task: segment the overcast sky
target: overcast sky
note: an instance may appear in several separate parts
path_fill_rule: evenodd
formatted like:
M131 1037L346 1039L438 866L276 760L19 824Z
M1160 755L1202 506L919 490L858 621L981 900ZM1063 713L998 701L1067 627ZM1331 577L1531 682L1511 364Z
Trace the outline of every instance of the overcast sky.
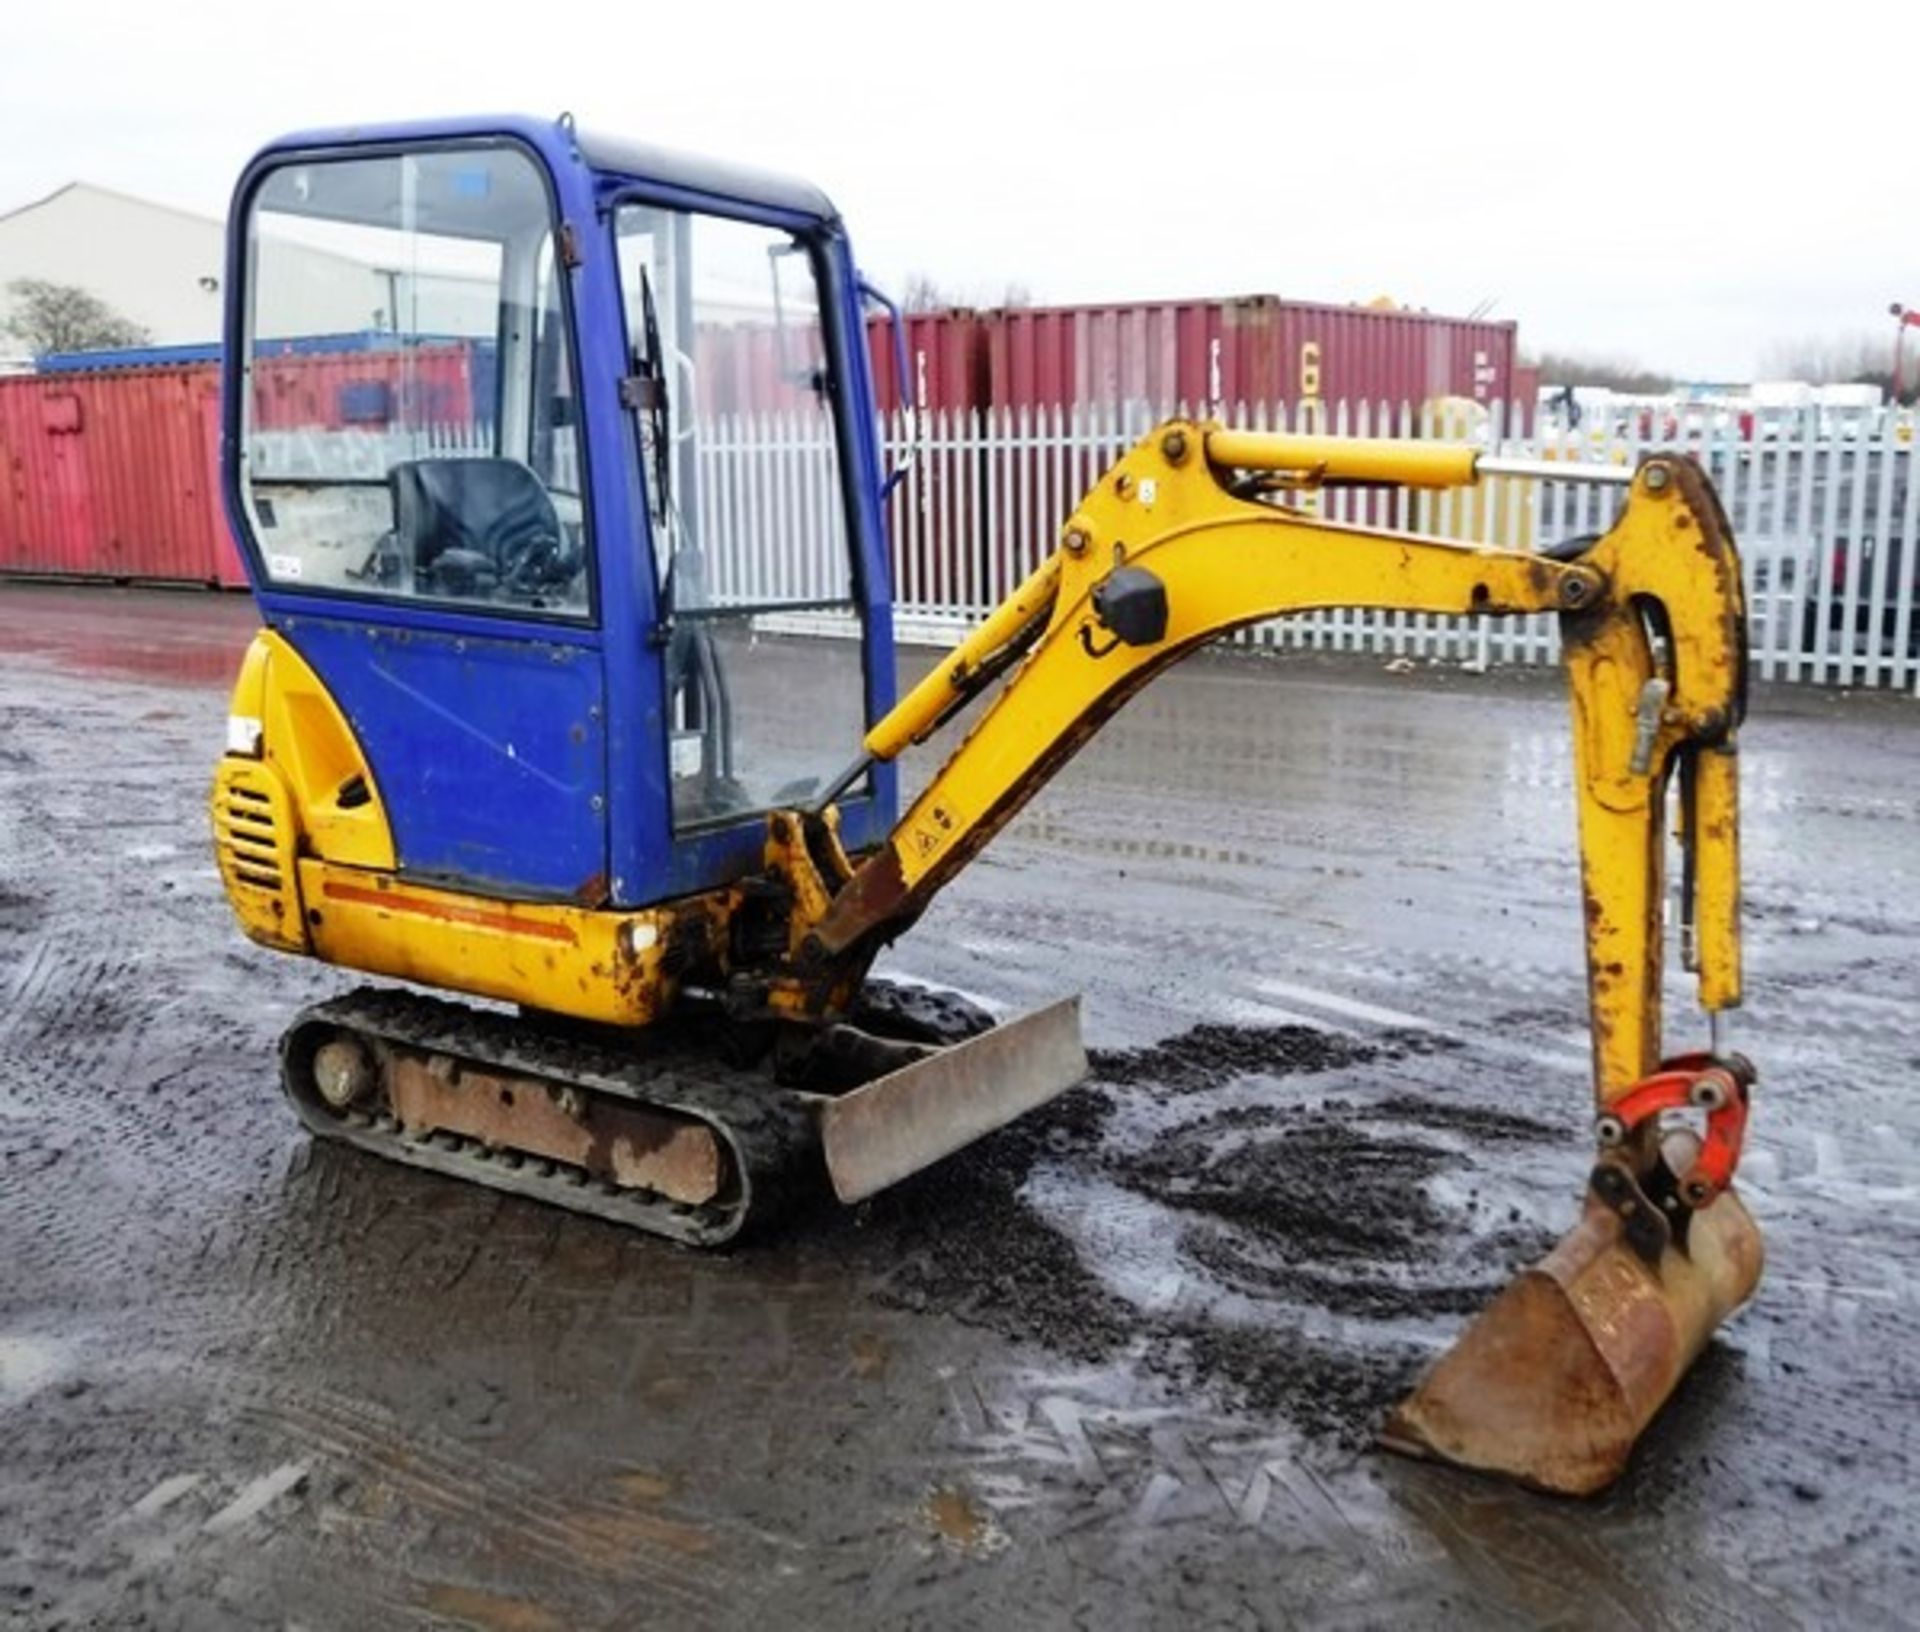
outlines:
M415 3L105 2L10 8L0 60L0 210L80 178L219 214L238 166L268 136L305 125L498 109L575 113L586 124L804 174L835 196L867 270L896 286L916 270L963 295L992 300L1015 282L1044 302L1254 293L1346 302L1386 294L1410 305L1518 319L1526 346L1622 355L1691 377L1750 378L1771 342L1811 335L1890 331L1889 300L1920 306L1920 171L1913 30L1895 5L1415 6L916 4L838 8L804 0L781 3Z

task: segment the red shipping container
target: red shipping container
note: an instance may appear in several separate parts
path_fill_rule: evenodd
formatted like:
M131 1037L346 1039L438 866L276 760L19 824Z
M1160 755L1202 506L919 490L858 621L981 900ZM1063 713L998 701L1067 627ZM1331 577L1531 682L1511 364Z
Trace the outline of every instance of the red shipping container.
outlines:
M455 343L409 346L401 349L273 354L270 341L257 352L252 368L255 424L264 429L343 429L357 426L466 427L475 421L473 352L468 345Z
M1388 309L1295 302L1264 295L1221 299L913 313L907 317L908 402L931 410L1103 406L1145 402L1156 409L1306 402L1419 406L1445 396L1485 403L1512 399L1516 325ZM696 357L702 415L798 408L795 384L784 379L773 330L763 325L703 328ZM868 323L867 340L878 406L887 413L902 405L891 324L883 315Z
M246 581L224 517L218 474L219 428L217 364L200 363L93 373L64 373L0 378L0 572L241 585Z
M700 416L791 410L804 406L805 391L798 383L785 378L773 327L763 324L701 325L696 340L697 399ZM987 363L984 334L971 310L953 310L908 314L905 320L908 361L907 403L930 409L964 409L985 402ZM885 314L869 318L866 335L877 406L889 414L902 404L893 328Z
M1195 413L1220 405L1320 402L1422 405L1441 396L1488 403L1511 397L1516 326L1397 310L1294 302L1262 295L1222 299L1009 309L976 316L989 350L987 401L998 407L1105 405L1144 402L1161 411L1182 404Z
M968 308L910 313L906 318L909 379L905 399L911 405L929 410L958 410L977 407L986 402L989 382L986 334L981 315ZM902 399L896 380L897 367L891 323L884 315L869 320L868 337L877 404L886 413L900 407Z
M246 579L225 519L219 480L219 364L197 361L94 371L78 370L0 378L0 572L244 586ZM256 423L266 430L471 426L475 417L475 358L468 345L444 344L389 351L264 355L253 370Z

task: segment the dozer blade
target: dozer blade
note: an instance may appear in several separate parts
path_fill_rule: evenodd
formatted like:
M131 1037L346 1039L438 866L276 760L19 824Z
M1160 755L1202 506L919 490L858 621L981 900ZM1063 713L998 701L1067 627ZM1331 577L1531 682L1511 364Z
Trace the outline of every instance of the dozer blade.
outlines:
M1747 1299L1758 1281L1763 1257L1760 1234L1737 1195L1730 1190L1692 1216L1686 1252L1667 1246L1651 1264L1625 1242L1620 1217L1590 1194L1582 1220L1540 1263L1522 1272L1432 1366L1388 1421L1382 1441L1392 1449L1501 1474L1554 1493L1585 1496L1603 1489L1620 1475L1637 1440L1721 1321Z
M828 1102L821 1112L821 1137L827 1166L837 1197L846 1204L862 1200L954 1152L1064 1092L1087 1076L1088 1064L1080 1032L1077 996L1028 1014L902 1068Z

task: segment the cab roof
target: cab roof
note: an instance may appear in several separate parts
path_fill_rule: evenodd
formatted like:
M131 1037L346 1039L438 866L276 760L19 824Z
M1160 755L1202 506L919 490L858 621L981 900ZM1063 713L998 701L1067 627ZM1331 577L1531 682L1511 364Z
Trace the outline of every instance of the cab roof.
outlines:
M821 189L803 179L701 155L595 131L578 130L575 141L584 159L596 169L730 199L749 200L779 209L831 219L837 214L831 201Z
M266 145L250 168L282 160L294 151L344 150L375 145L473 141L493 137L516 138L539 150L555 169L575 160L600 173L672 190L828 220L838 218L832 202L820 188L799 178L616 135L577 128L569 116L481 115L444 119L330 127L289 134Z

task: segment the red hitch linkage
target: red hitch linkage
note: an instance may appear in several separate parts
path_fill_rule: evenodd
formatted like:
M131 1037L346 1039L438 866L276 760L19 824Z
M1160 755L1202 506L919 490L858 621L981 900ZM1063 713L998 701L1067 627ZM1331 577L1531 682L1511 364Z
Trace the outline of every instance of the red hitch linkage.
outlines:
M1741 1156L1755 1071L1743 1056L1693 1053L1665 1061L1660 1071L1637 1084L1602 1112L1594 1128L1603 1151L1590 1179L1596 1195L1623 1218L1628 1241L1650 1262L1656 1262L1669 1244L1686 1245L1688 1216L1711 1205L1731 1184ZM1685 1171L1671 1178L1652 1150L1649 1139L1662 1112L1689 1109L1705 1113L1705 1131L1692 1161Z

